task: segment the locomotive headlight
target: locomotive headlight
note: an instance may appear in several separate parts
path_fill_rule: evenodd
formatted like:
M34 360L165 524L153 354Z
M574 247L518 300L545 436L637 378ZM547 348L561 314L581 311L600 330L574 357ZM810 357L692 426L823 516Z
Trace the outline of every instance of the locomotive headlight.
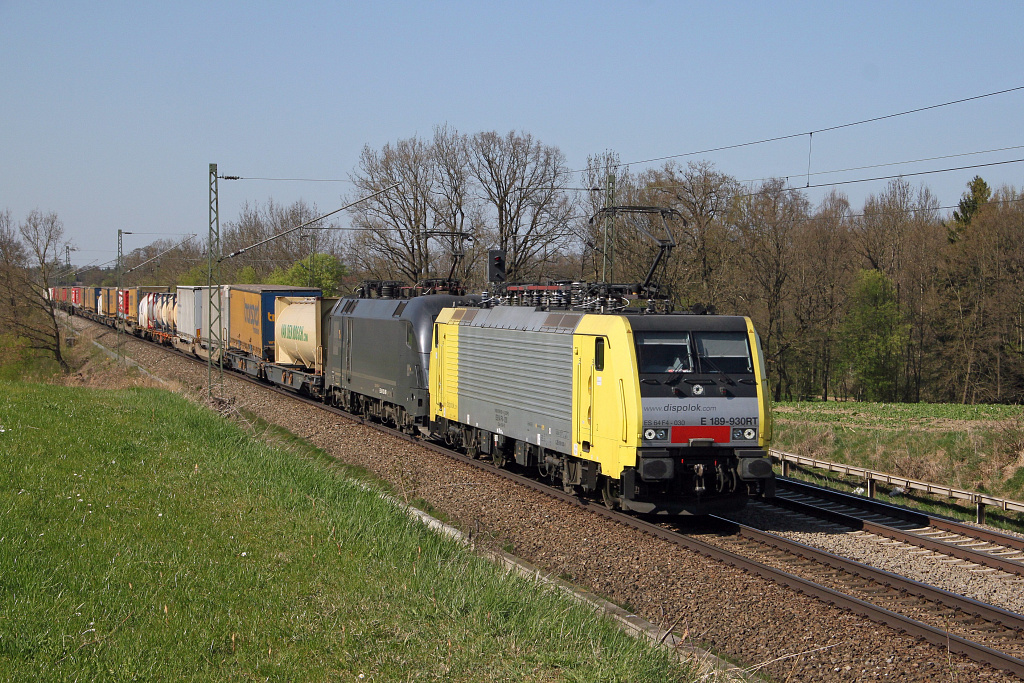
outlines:
M665 429L660 429L648 428L644 430L643 435L644 440L651 441L660 440L664 440L668 438L668 431Z
M698 396L702 395L704 392L704 387L699 384L694 384L692 390L693 395Z
M756 430L751 428L743 430L743 435L745 439L751 440L756 437Z

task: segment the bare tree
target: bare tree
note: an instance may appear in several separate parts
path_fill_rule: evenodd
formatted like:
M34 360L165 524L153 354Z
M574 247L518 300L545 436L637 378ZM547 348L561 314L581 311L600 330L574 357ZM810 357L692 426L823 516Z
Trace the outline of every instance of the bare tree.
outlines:
M350 175L359 195L369 195L399 181L401 186L350 208L353 228L357 231L348 247L356 269L379 279L399 279L414 283L431 273L430 231L433 225L433 207L436 178L433 146L418 138L408 138L393 145L387 144L379 152L366 146L361 154L358 170Z
M907 231L914 208L913 204L914 194L909 182L900 177L891 181L881 195L870 195L865 203L862 215L854 224L855 244L858 251L872 269L880 270L895 281L903 263ZM897 283L897 297L900 288Z
M938 294L941 287L940 269L943 255L949 248L947 239L948 231L943 225L938 212L939 202L927 187L922 186L918 190L906 219L906 227L903 243L906 256L902 260L895 278L900 304L904 318L909 327L902 359L903 375L900 388L900 400L921 401L924 374L928 369L925 364L934 359L935 336L932 324L939 303ZM942 374L941 368L932 362L931 373Z
M1024 348L1021 323L1024 307L1020 294L1024 281L1024 246L1019 236L1024 212L1020 194L1010 188L1001 188L994 196L996 201L981 203L957 240L949 244L938 319L939 339L943 341L942 366L946 371L947 389L943 398L969 403L998 401L1020 402L1024 397Z
M339 256L341 252L341 241L336 231L323 229L338 226L326 220L312 224L308 229L296 231L273 240L224 263L223 278L227 280L254 282L264 282L271 272L284 270L310 256L315 251ZM265 204L245 202L237 220L225 222L222 237L222 250L227 253L252 245L311 221L321 214L320 208L300 200L286 206L269 199Z
M435 128L432 146L436 189L429 195L429 202L433 215L431 234L445 247L437 257L436 271L438 275L452 272L452 276L467 283L482 285L483 277L475 277L477 268L483 255L486 240L485 223L481 202L475 194L474 180L469 172L469 153L467 136L445 126ZM460 263L455 267L456 259Z
M673 162L666 164L664 168L644 174L641 181L649 191L652 202L656 205L676 209L684 219L674 224L679 245L674 256L674 266L677 271L684 303L720 304L728 299L736 287L735 279L729 276L730 265L737 261L736 239L727 220L734 197L739 193L739 185L734 178L718 171L708 162L690 162L684 170Z
M44 213L34 209L15 231L9 210L0 214L0 293L4 302L0 312L5 328L25 340L27 347L51 355L65 374L70 370L62 351L60 326L57 317L56 306L49 293L61 268L59 258L67 244L63 236L63 224L55 213Z
M798 224L794 237L794 245L799 254L792 267L793 304L791 308L795 323L797 351L804 360L794 364L794 380L801 396L821 395L827 401L836 362L839 333L854 267L851 259L849 201L843 194L833 190L822 201L812 218Z
M123 255L124 286L186 284L179 281L193 269L207 264L204 241L197 236L189 240L167 239L160 239ZM201 283L206 282L205 274Z
M755 192L737 199L734 220L746 263L742 278L748 288L744 296L749 297L763 342L766 355L774 370L776 401L791 391L789 372L788 354L795 338L788 328L786 306L792 294L790 279L796 256L793 242L797 226L809 216L808 201L803 193L787 189L783 179L769 179Z
M556 147L543 145L529 134L511 132L504 136L492 131L475 134L470 141L470 171L479 184L479 188L488 205L496 230L495 241L498 247L505 250L509 280L526 279L538 272L538 260L545 252L554 253L559 251L569 238L568 224L573 212L573 198L563 187L570 177L562 152Z

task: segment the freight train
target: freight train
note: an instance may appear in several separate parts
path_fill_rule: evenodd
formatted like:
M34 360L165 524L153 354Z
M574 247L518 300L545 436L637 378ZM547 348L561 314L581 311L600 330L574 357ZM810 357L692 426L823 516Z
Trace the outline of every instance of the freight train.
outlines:
M759 339L748 317L625 309L615 297L588 297L580 283L510 286L495 294L469 295L452 286L407 287L393 282L368 283L348 298L326 298L316 289L265 285L230 285L214 291L222 327L211 336L211 295L207 287L149 288L54 288L50 294L64 309L204 357L214 354L225 366L426 438L436 439L495 464L531 472L570 492L601 499L609 507L650 514L701 515L738 509L754 495L774 496L774 476L767 452L772 430L767 377Z

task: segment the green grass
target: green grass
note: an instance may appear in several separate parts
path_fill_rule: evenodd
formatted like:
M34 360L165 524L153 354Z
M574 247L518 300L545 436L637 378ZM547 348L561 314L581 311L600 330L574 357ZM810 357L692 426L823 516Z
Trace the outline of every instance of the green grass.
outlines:
M650 648L554 592L506 573L407 518L397 507L351 481L343 470L311 450L267 445L226 421L174 395L154 389L110 391L0 382L0 678L7 680L441 680L636 681L691 680L666 652Z
M774 406L786 419L826 422L842 419L846 424L890 426L907 423L923 425L934 425L941 420L975 421L1016 419L1021 416L1021 406L994 404L969 405L957 404L933 404L919 403L911 404L855 402L780 402Z
M800 402L777 404L774 413L774 448L819 459L849 464L906 477L1024 501L1024 410L1018 405L894 404L847 402ZM924 496L915 502L931 509L964 517L973 516L975 511L946 506L945 499ZM851 482L851 486L860 486L862 482Z

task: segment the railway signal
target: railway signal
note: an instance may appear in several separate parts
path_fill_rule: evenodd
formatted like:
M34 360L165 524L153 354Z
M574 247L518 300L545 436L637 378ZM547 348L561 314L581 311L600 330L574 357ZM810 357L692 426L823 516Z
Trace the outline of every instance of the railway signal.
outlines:
M505 251L500 249L488 251L488 264L487 281L493 283L506 281L506 272Z

